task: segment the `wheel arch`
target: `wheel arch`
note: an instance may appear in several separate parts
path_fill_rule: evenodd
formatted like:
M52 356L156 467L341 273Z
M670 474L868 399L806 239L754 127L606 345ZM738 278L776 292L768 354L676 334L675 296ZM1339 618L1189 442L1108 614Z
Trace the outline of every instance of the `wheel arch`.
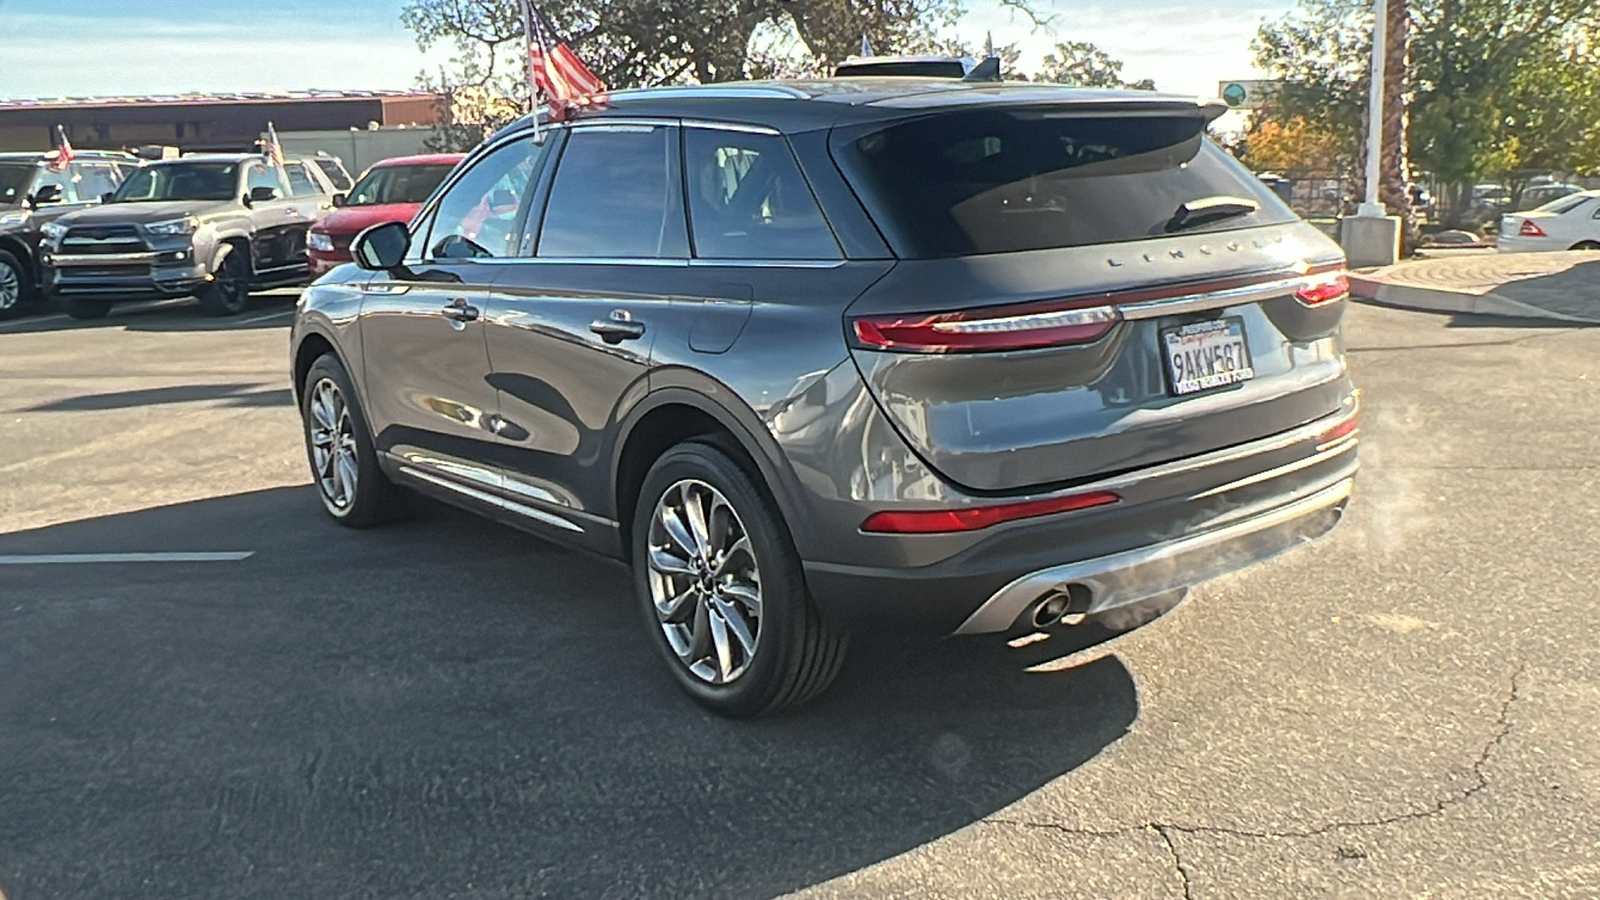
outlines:
M781 516L804 559L807 541L800 515L804 508L797 480L774 437L754 411L741 404L736 408L712 398L712 392L730 398L734 394L725 386L713 385L710 391L699 385L679 383L652 390L624 416L612 457L612 491L624 559L630 558L633 514L645 476L656 459L674 445L701 437L728 442L755 476L775 500Z
M25 242L14 234L0 235L0 251L8 252L17 259L21 267L20 274L24 281L23 287L25 300L29 290L35 290L42 284L34 251Z

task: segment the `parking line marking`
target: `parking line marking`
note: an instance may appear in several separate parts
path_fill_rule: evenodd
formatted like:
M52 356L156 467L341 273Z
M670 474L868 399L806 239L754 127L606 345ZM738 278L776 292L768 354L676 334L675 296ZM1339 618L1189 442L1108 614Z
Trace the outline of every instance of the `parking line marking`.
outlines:
M183 562L216 562L237 561L252 557L255 551L231 551L227 552L156 552L134 553L91 553L0 555L0 565L63 564L137 563Z

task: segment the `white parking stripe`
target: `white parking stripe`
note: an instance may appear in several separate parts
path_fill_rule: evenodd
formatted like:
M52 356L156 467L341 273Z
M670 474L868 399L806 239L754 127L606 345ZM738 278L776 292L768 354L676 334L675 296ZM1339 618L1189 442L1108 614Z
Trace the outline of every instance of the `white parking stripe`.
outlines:
M138 553L97 553L0 555L0 565L63 564L192 562L214 562L237 561L251 557L255 551L234 551L230 552L160 552Z

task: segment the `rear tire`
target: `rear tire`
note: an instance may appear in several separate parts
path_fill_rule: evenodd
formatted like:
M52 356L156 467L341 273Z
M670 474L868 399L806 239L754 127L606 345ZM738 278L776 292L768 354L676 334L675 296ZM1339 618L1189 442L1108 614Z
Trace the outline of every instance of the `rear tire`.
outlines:
M313 478L326 512L339 524L353 528L366 528L389 521L404 513L405 497L401 488L391 482L381 470L353 383L339 359L330 352L319 357L310 367L303 386L301 408L304 436Z
M7 319L19 314L25 302L30 299L30 281L27 271L15 256L8 251L0 250L0 319Z
M807 593L802 567L788 530L768 492L727 450L706 442L694 441L678 445L661 456L644 479L632 526L633 565L638 599L649 633L676 683L696 702L720 715L739 718L773 713L809 701L830 685L844 662L846 637L827 628Z
M81 320L96 320L105 318L110 312L112 305L111 301L92 299L70 296L63 296L59 298L61 309L70 317Z
M218 261L214 262L212 269L213 280L195 294L203 311L211 316L231 316L244 312L248 305L250 270L244 251L230 245Z

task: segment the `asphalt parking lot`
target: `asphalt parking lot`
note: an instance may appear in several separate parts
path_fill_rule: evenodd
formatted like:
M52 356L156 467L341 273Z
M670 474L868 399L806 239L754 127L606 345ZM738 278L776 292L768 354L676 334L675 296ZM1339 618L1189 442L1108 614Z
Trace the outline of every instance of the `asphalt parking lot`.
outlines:
M1592 897L1600 892L1600 586L1600 330L1352 307L1348 346L1364 399L1363 473L1348 520L1324 542L1203 587L1161 621L1117 638L1086 628L1028 644L867 642L823 701L791 717L740 724L711 718L677 694L644 641L623 569L430 504L400 525L358 534L328 523L309 484L285 367L290 293L266 299L238 320L208 320L181 303L126 308L95 324L44 316L0 324L0 889L9 900L81 898L968 897ZM48 562L56 554L155 554L133 562Z

